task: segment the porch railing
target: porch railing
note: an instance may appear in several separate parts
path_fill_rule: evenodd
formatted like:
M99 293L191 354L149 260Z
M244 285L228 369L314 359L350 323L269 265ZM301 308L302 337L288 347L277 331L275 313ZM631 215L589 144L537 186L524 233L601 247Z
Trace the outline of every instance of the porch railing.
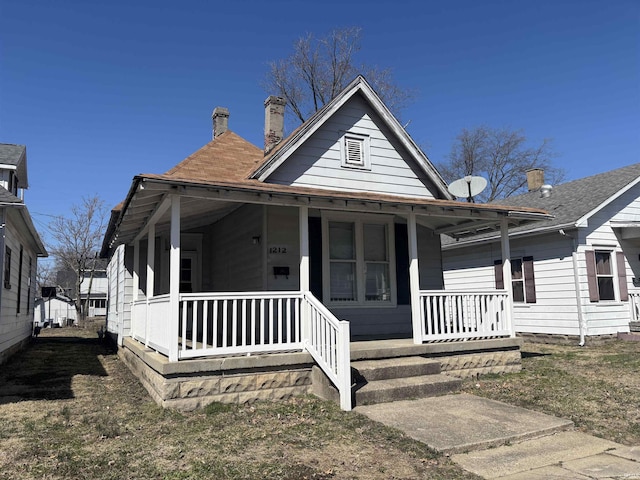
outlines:
M456 340L511 336L512 332L510 313L508 306L508 293L502 290L488 291L433 291L425 290L420 292L420 306L422 322L422 341L433 341Z
M631 322L640 322L640 292L629 292L629 301L631 312Z
M351 386L350 347L350 335L349 322L339 320L319 301L310 292L304 293L303 314L305 330L304 339L305 347L339 391L341 408L348 411L352 409Z
M153 297L148 300L144 299L132 302L132 321L131 326L133 338L139 341L165 355L169 354L170 335L169 332L170 323L169 294Z
M303 346L301 335L301 319L300 308L303 296L301 292L263 292L259 293L208 293L180 294L179 310L180 320L180 337L179 358L190 358L211 355L226 355L293 350L301 350Z

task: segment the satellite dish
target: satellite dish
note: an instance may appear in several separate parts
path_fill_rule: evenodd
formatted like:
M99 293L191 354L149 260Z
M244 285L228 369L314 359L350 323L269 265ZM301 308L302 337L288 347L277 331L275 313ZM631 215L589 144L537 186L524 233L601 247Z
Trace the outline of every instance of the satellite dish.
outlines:
M468 202L473 202L473 197L482 192L487 187L487 181L485 178L478 176L473 176L469 175L454 181L448 186L448 191L453 195L460 198L466 198Z

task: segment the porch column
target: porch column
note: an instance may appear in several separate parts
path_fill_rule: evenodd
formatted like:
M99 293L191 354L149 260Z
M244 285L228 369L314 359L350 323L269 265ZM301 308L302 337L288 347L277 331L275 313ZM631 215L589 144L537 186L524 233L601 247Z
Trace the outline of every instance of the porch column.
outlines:
M409 261L409 280L411 304L412 327L414 344L421 344L424 330L421 314L419 289L419 274L418 255L417 236L416 215L412 211L407 218Z
M134 265L133 266L133 272L132 276L133 286L132 299L135 303L139 298L139 294L140 280L139 272L140 250L140 244L139 240L135 240L133 248L134 249L133 258Z
M155 258L155 222L149 225L147 241L147 268L146 291L146 301L147 305L146 309L145 330L145 346L149 347L149 328L150 324L149 307L149 301L154 295L154 280Z
M310 282L309 277L310 273L309 268L309 243L308 220L308 206L301 206L299 209L299 224L300 246L300 290L303 292L308 292L310 288Z
M171 196L171 220L170 241L171 245L170 252L170 305L169 326L168 330L169 334L169 361L178 361L179 320L180 322L179 310L180 264L180 196Z
M506 311L511 331L511 337L515 337L515 329L513 321L513 293L512 276L510 256L510 246L508 232L508 219L503 217L500 224L501 232L501 240L502 262L503 278L504 286L508 293L508 297Z
M300 290L304 296L310 289L309 250L308 214L308 206L300 206L299 211L300 262L299 279ZM309 315L309 310L306 302L303 297L300 306L301 336L303 342L307 340L310 334Z

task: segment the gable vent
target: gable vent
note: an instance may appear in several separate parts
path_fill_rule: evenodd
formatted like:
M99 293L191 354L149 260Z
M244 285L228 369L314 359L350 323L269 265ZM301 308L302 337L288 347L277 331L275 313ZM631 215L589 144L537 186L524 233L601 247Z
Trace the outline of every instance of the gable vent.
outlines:
M345 139L346 163L351 165L364 166L364 157L363 140L361 139L346 137Z

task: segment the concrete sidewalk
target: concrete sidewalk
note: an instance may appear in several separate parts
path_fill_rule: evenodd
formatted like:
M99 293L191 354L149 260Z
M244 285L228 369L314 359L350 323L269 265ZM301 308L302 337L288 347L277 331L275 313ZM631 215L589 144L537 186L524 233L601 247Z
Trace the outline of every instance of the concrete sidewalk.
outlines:
M425 443L437 451L447 454L464 469L488 479L524 480L561 479L640 479L640 447L629 447L574 431L572 422L499 402L465 394L444 395L445 396L356 407L356 411L384 424L404 431L408 436Z

